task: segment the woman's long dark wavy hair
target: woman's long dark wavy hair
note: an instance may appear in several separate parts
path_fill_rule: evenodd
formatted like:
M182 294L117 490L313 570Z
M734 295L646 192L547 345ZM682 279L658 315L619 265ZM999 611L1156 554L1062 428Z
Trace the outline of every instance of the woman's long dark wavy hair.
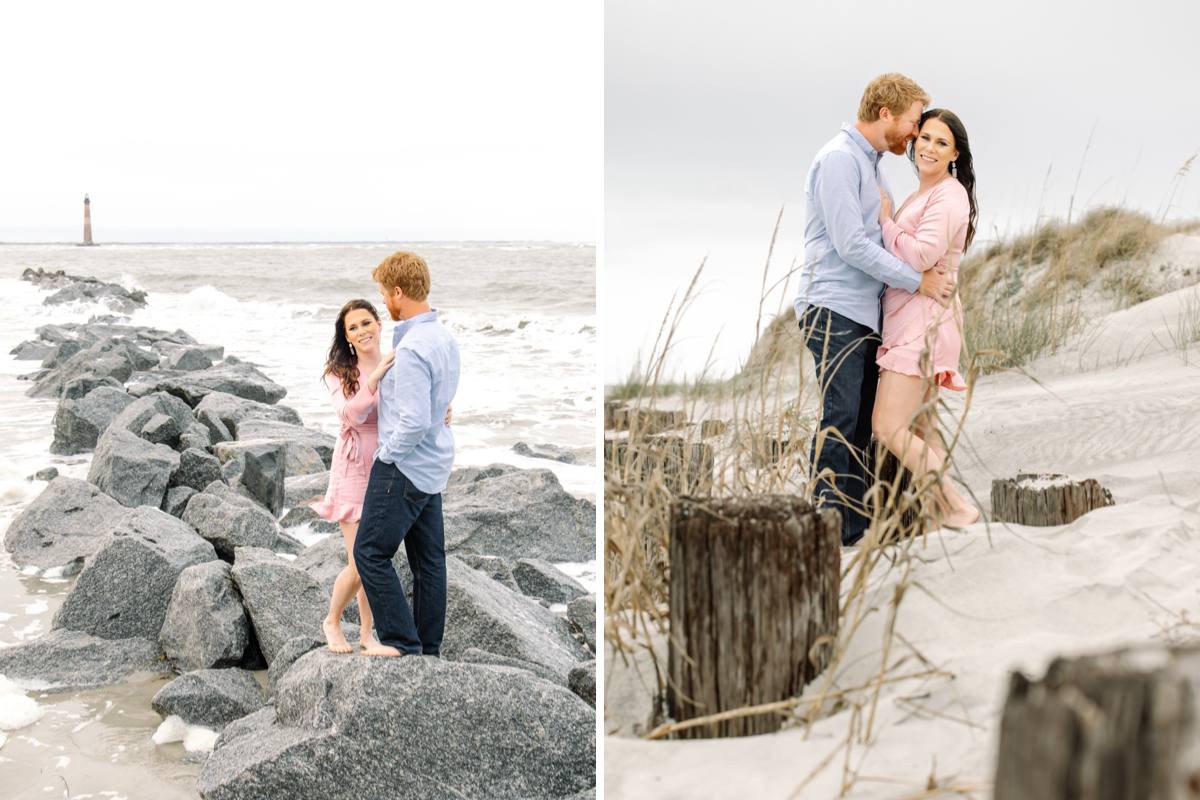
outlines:
M358 390L358 358L352 349L345 332L345 318L352 310L368 310L377 322L380 318L373 304L363 299L354 299L347 302L339 311L335 324L335 332L328 355L323 375L331 374L340 380L346 397L352 397Z
M949 110L936 108L925 111L920 118L919 130L930 117L938 119L948 126L954 138L954 145L959 154L954 163L956 176L967 192L970 209L964 252L970 245L975 235L978 215L975 188L976 178L973 166L973 160L965 127L959 117ZM916 168L915 139L908 144L907 156Z

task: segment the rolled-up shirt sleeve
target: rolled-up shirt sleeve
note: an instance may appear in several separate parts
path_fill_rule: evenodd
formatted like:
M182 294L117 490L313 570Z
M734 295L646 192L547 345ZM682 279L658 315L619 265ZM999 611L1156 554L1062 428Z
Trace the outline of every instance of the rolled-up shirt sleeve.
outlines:
M839 256L845 263L866 273L889 286L915 292L920 288L921 274L866 236L857 170L851 154L834 151L828 154L821 164L814 186L816 199L822 211L830 240Z
M422 440L432 426L431 398L432 372L429 365L410 348L401 347L396 350L395 360L387 378L392 383L395 412L395 426L380 451L380 459L389 463L398 462L411 452Z

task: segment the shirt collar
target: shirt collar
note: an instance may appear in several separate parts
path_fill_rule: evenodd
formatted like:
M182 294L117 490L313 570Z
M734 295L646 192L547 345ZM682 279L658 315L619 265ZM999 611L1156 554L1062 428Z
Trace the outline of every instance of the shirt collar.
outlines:
M855 143L874 161L878 160L880 154L854 125L849 123L844 123L841 128L849 137Z
M419 324L438 321L438 316L437 309L430 309L429 311L420 313L400 322L395 326L393 334L393 345L397 342L414 327Z

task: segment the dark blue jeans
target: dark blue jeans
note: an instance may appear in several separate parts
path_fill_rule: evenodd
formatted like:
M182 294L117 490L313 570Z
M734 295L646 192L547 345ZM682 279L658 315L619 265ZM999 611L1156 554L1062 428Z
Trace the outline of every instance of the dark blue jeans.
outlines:
M354 546L354 559L373 613L379 641L409 654L439 655L444 630L447 599L447 583L441 494L430 494L420 491L396 466L376 460L372 466ZM403 541L413 576L412 606L411 610L392 561Z
M869 522L862 503L872 475L870 460L871 422L878 379L878 369L875 360L880 338L872 329L826 308L809 306L799 318L801 332L816 362L818 383L822 398L822 416L818 430L837 429L841 438L831 431L826 435L819 457L815 453L816 437L809 457L816 474L827 469L835 476L832 483L826 477L818 481L814 492L824 505L837 508L843 517L842 542L847 545L857 542L863 535ZM850 502L843 502L838 493Z

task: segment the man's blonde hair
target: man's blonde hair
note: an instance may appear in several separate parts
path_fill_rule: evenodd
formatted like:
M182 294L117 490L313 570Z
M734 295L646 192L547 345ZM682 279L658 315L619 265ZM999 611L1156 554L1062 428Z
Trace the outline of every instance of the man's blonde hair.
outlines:
M419 302L427 298L430 288L430 274L426 263L423 258L413 252L397 251L383 260L372 272L372 279L391 291L396 287L400 288L406 297Z
M864 91L858 113L858 119L863 122L873 122L879 119L881 108L886 107L894 115L898 116L907 111L915 101L920 101L923 107L929 105L931 98L915 81L899 73L887 73L877 77L870 82Z

